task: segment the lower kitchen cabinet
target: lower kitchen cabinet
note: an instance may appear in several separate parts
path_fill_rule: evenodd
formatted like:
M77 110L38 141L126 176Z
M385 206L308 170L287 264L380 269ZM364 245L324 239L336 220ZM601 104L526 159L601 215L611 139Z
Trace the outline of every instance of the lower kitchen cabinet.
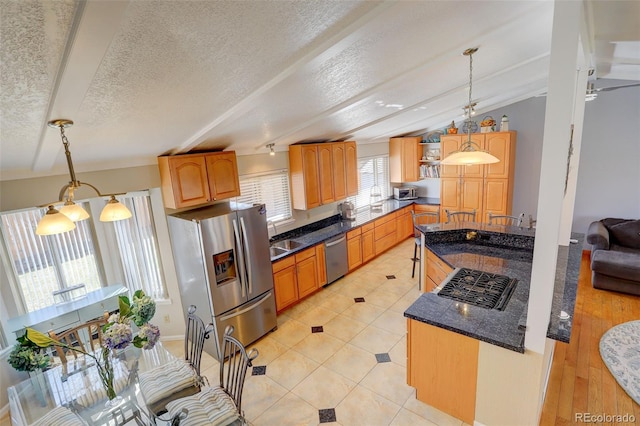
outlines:
M326 262L325 249L325 244L319 244L315 246L317 266L318 272L317 274L318 278L318 288L326 284L327 284Z
M373 223L369 223L362 226L361 245L362 243L362 262L364 263L372 259L376 256L375 250L374 239L374 227Z
M295 257L292 256L280 261L275 262L272 264L274 284L274 289L277 312L296 302L299 298L298 294L297 275L295 261Z
M324 262L324 245L322 244L305 250L281 260L272 263L276 308L278 312L288 307L303 298L313 293L321 287L322 283L326 283L326 274ZM320 256L316 254L319 250Z
M402 242L407 238L414 235L413 226L413 221L411 213L413 210L413 206L408 206L397 212L396 225L396 242Z
M354 230L347 233L347 247L348 265L349 271L351 271L363 264L362 252L362 248L361 227Z
M376 256L387 250L396 244L396 214L394 212L375 220L374 223L374 247Z
M414 320L408 319L407 324L408 333L407 340L407 376L408 384L416 389L416 398L429 405L462 420L467 424L474 424L475 412L478 366L479 341L469 337Z
M431 292L436 287L442 283L449 273L453 271L453 268L447 264L431 251L425 248L426 255L425 268L425 276L423 290L425 292Z

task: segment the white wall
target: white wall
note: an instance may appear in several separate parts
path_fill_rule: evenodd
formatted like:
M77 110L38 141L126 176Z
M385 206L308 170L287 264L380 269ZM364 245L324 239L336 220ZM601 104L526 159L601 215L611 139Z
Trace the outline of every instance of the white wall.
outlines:
M597 99L586 103L583 136L572 230L576 232L585 232L591 222L607 217L612 217L640 219L640 86L599 93ZM629 84L629 81L611 80L599 83L599 87Z

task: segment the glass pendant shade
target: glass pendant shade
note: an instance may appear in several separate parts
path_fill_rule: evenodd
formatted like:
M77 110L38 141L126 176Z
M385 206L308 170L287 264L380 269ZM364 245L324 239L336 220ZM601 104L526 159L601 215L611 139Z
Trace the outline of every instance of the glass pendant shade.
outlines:
M109 222L127 219L133 216L132 215L131 211L112 196L111 198L107 203L103 209L100 216L100 221L105 222Z
M61 213L68 217L71 221L75 222L87 219L90 217L87 211L77 204L70 200L67 200L64 205L60 209L60 213Z
M47 212L37 225L36 232L37 235L51 235L69 231L75 229L76 227L75 223L65 215L61 213L52 206L49 206Z
M468 151L458 151L451 154L442 160L440 164L449 165L463 165L486 164L490 164L499 162L499 159L487 152L479 150L470 150Z

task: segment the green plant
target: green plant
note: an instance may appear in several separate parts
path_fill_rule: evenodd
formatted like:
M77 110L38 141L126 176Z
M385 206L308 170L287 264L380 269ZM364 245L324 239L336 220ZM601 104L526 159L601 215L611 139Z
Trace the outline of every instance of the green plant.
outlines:
M40 369L45 369L50 365L51 359L43 350L31 342L27 343L20 340L27 340L25 336L22 337L18 339L19 343L15 345L8 358L9 364L18 371L34 371Z

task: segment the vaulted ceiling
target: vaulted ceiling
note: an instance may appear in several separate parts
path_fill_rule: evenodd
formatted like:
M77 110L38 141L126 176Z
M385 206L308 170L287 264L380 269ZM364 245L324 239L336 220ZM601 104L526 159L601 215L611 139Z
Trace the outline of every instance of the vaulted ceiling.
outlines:
M154 164L156 155L208 149L232 149L243 155L267 152L266 145L274 142L277 152L296 142L353 139L359 143L382 142L395 135L420 134L461 120L468 94L469 60L460 54L468 47L480 47L473 57L473 98L479 114L543 93L546 89L554 3L549 1L243 1L147 1L1 0L0 87L0 178L4 180L67 173L59 131L46 127L50 119L67 118L76 122L67 132L77 172ZM596 77L640 80L640 1L585 1L585 25L589 35L585 41Z

